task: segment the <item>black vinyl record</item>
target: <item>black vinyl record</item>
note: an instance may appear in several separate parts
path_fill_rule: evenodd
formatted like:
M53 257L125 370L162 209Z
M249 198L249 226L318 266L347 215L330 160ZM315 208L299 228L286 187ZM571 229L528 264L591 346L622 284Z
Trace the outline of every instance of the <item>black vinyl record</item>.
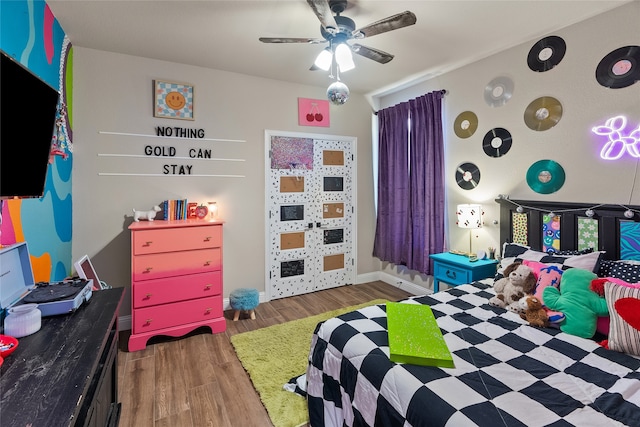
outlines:
M485 135L482 143L484 152L491 157L500 157L507 153L511 147L512 141L511 135L505 128L494 128Z
M565 172L561 165L552 160L540 160L530 166L526 174L526 179L527 183L532 190L541 194L549 194L558 191L563 185L565 181Z
M544 72L549 70L558 65L565 55L566 49L566 43L561 37L555 36L548 36L535 43L529 52L527 59L527 63L530 69L537 72Z
M619 48L609 53L601 60L596 69L596 79L602 86L615 89L630 86L640 79L640 46L631 45Z
M475 188L479 184L480 178L480 172L476 165L472 163L461 163L456 169L455 175L457 184L463 189L468 190Z

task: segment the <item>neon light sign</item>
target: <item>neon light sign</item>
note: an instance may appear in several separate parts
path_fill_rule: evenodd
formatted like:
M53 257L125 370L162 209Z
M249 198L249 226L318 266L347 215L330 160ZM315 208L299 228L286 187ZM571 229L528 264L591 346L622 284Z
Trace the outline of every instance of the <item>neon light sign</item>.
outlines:
M601 150L600 155L603 160L616 160L620 158L627 152L632 156L636 158L640 158L640 126L626 135L623 133L627 125L627 120L625 116L616 116L607 120L604 125L593 127L591 131L598 135L607 136L608 140Z

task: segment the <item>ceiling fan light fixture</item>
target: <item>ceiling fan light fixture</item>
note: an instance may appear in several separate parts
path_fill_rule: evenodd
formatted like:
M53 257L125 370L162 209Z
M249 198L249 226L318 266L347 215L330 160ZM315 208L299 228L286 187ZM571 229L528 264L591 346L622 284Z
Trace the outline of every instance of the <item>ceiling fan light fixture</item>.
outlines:
M336 62L337 62L341 72L345 72L355 68L352 53L350 47L345 43L341 43L336 46L335 52Z
M327 71L331 66L333 58L332 51L328 48L326 48L320 52L315 60L314 65L320 69Z

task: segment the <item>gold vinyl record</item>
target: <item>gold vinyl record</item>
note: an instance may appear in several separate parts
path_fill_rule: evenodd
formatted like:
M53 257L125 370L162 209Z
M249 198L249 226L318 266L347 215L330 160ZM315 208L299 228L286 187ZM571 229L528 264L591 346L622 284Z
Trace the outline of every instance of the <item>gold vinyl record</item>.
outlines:
M549 129L556 125L561 119L563 110L562 106L558 100L552 97L545 96L536 99L529 104L525 110L524 117L524 121L529 128L536 131L544 131Z
M478 125L478 119L475 113L470 111L466 111L459 114L454 122L454 131L456 135L460 138L467 138L473 135L477 129Z

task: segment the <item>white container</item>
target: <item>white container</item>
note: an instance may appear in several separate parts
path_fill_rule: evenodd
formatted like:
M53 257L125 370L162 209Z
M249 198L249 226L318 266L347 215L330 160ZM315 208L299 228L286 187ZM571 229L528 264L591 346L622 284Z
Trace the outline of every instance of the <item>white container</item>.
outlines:
M9 309L8 314L4 321L4 334L18 338L33 334L41 329L41 312L38 308L38 304L24 304Z

